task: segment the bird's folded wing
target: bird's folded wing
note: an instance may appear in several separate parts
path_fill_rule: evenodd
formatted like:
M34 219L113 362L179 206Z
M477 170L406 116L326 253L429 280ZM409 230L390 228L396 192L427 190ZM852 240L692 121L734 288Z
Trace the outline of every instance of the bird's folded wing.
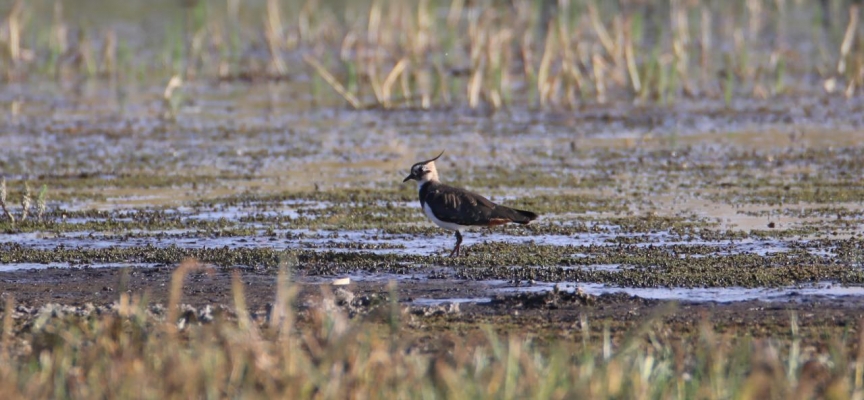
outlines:
M442 221L464 225L487 225L499 218L496 204L481 196L463 189L442 185L426 193L425 202L438 219Z

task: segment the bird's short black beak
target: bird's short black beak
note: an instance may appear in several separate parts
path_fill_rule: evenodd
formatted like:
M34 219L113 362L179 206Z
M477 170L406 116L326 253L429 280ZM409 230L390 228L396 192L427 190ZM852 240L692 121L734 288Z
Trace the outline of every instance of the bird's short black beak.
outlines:
M414 178L413 174L409 174L403 181L403 183L408 181L414 179Z

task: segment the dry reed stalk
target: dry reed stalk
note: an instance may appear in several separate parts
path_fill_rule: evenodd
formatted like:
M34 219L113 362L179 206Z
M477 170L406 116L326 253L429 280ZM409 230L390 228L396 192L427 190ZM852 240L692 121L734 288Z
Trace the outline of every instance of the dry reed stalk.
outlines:
M5 214L13 224L17 221L14 216L11 212L7 207L7 197L8 195L6 179L5 177L0 178L0 206Z
M473 109L479 108L488 61L486 56L488 43L488 28L484 25L478 12L472 10L468 12L468 32L470 51L469 50L470 73L467 89L467 93L469 107Z
M364 53L363 45L360 42L358 33L352 29L345 36L342 41L339 56L340 60L348 67L348 75L346 85L346 90L350 92L356 93L355 97L362 97L362 90L361 86L362 80L360 77L361 73L359 70L359 61Z
M421 98L421 109L427 109L431 108L432 94L433 90L432 85L432 75L427 68L415 72L414 78L417 83L417 87Z
M748 26L749 30L749 39L758 38L761 34L763 23L763 0L746 0L746 5L749 15L749 22Z
M53 14L53 18L51 30L50 45L57 56L65 53L68 49L68 30L63 21L63 10L61 1L57 0L54 5Z
M179 314L180 298L181 300L185 277L191 272L206 268L196 260L191 258L187 258L176 268L172 274L170 284L168 309L167 309L165 322L163 327L166 333L171 336L177 333L177 326Z
M611 37L601 19L597 5L595 0L590 0L587 5L591 22L596 34L607 54L614 57L614 55L618 53L616 47L615 42Z
M46 198L47 191L47 187L44 183L36 199L36 216L37 220L42 220L44 214L47 209Z
M433 21L433 17L429 14L429 0L420 0L417 11L417 24L416 29L414 32L411 49L414 56L418 59L424 58L429 49L433 34L430 33Z
M733 37L734 55L733 60L735 61L732 73L737 73L741 75L742 79L749 77L749 69L747 64L743 58L745 58L747 49L746 48L747 44L744 35L743 28L735 27L732 32Z
M541 107L545 107L549 102L552 90L551 77L550 72L555 53L556 35L552 25L554 23L550 21L545 42L543 55L538 69L537 80L539 98Z
M204 57L203 53L205 38L211 36L211 32L205 27L203 27L193 34L189 46L189 51L186 68L186 75L187 79L193 79L199 70L198 67L198 60L203 61Z
M367 31L367 39L368 43L373 44L379 43L381 28L382 12L382 8L380 0L374 0L371 5L369 12Z
M78 43L79 71L82 65L85 72L89 77L95 75L96 69L96 64L93 46L90 38L86 33L84 29L80 29Z
M374 57L368 57L366 65L366 73L369 78L370 84L378 104L384 104L384 95L382 87L378 74L378 67L376 61Z
M119 317L125 318L130 317L133 313L134 308L133 308L131 299L129 293L121 292L119 298L117 305L117 312Z
M559 19L558 28L558 36L561 42L562 57L561 60L561 70L563 77L565 97L570 108L576 107L578 103L575 91L582 91L583 79L581 72L576 65L571 42L571 35L578 35L576 31L571 32L570 27L564 23ZM559 2L559 13L563 15L569 15L569 9L570 5L569 1L563 0Z
M468 100L470 108L475 109L479 107L480 103L480 96L482 88L482 84L484 79L484 73L486 61L485 57L482 57L478 65L474 66L468 85Z
M502 93L506 80L506 72L502 64L502 50L499 41L502 37L507 35L506 29L492 34L489 38L489 43L487 44L485 60L488 60L486 68L487 81L486 98L492 106L494 110L498 110L503 107L504 101Z
M854 363L853 385L852 399L859 400L864 400L864 319L859 321L859 332L858 353Z
M608 58L612 60L612 65L610 69L611 74L608 78L614 81L617 86L625 86L627 82L627 68L625 58L625 37L624 18L620 15L615 15L613 18L613 31L615 32L614 45L614 53L610 54Z
M450 104L452 100L450 92L449 79L449 74L443 64L439 59L434 62L434 68L438 77L438 81L439 83L438 88L439 96L444 104Z
M413 96L410 87L410 73L403 71L400 75L400 87L402 91L403 95L403 99L409 106L411 105Z
M642 86L638 69L636 64L635 55L632 37L632 19L628 17L624 34L625 40L624 53L627 69L634 94L640 93Z
M859 11L860 6L855 3L849 4L849 20L840 49L840 55L837 68L837 72L842 75L846 72L847 63L847 59L855 38L855 33L857 30L857 26L860 18Z
M23 0L16 0L13 4L11 9L7 17L8 37L8 52L13 64L21 60L21 33L23 28L22 26L21 19L23 12Z
M294 318L292 304L297 294L297 289L291 284L290 277L289 266L283 262L278 271L277 276L276 298L270 319L270 328L273 333L284 339L288 336L293 328Z
M304 54L303 57L304 61L315 69L318 74L339 94L355 109L361 109L362 106L357 98L353 94L346 90L344 86L319 63L315 58L308 54Z
M2 324L2 337L0 337L0 360L4 361L4 363L12 357L12 351L11 347L14 327L13 315L15 308L15 304L14 295L10 293L5 298L5 303Z
M20 220L22 222L28 218L31 206L32 206L32 195L30 186L28 182L25 182L25 191L23 195L21 204L22 206L22 212Z
M407 58L402 58L394 65L381 87L382 99L381 103L386 108L390 108L392 105L391 100L392 88L396 81L404 72L408 66L409 62Z
M673 53L675 57L675 70L686 92L692 92L690 86L688 77L689 61L689 49L691 41L689 30L688 13L687 5L682 3L681 0L672 0L672 9L674 25Z
M99 69L101 73L107 76L113 75L116 71L116 59L117 37L116 33L113 29L109 29L106 31L102 51L102 62Z
M449 28L453 29L457 27L462 15L462 13L464 6L465 0L452 0L448 13L447 20L447 24Z
M595 52L592 58L592 63L594 76L597 101L602 104L606 102L607 98L606 93L605 72L606 66L605 62L600 54Z
M787 0L775 0L775 5L777 9L779 15L776 16L777 31L776 35L777 39L776 44L779 49L785 49L787 46L787 20L788 16L787 9Z
M700 62L703 85L707 85L710 79L710 69L712 49L712 22L711 13L708 5L704 3L701 9L701 21L700 30L701 28L700 43L701 51L700 58Z
M530 85L534 80L536 76L536 72L534 68L533 45L532 47L533 39L529 30L527 30L523 33L520 45L520 53L522 60L523 74L526 84Z
M232 271L232 292L235 308L235 312L238 322L238 327L243 331L249 331L253 326L251 318L249 314L242 282L239 271L236 269Z
M281 11L278 0L267 0L266 8L267 16L265 23L269 31L274 38L278 39L280 44L282 39L283 25L281 19Z
M267 0L267 14L264 22L266 27L265 32L265 37L270 55L270 66L277 76L285 76L288 70L286 65L283 60L281 54L281 47L285 41L283 34L283 27L281 19L281 11L279 5L278 0Z
M505 103L511 101L512 97L513 84L512 83L514 79L511 66L515 64L514 46L517 33L513 30L507 29L506 34L499 38L498 44L500 57L500 67L498 87L502 94Z
M307 0L301 8L298 14L298 29L299 41L303 41L308 42L313 40L311 21L312 19L312 15L316 9L317 0Z
M163 101L167 106L171 107L172 99L174 95L175 90L179 89L183 84L182 78L178 75L174 75L169 81L163 93Z
M344 62L351 62L352 52L358 44L359 41L359 37L356 32L352 30L347 33L344 37L341 43L340 52L340 59Z

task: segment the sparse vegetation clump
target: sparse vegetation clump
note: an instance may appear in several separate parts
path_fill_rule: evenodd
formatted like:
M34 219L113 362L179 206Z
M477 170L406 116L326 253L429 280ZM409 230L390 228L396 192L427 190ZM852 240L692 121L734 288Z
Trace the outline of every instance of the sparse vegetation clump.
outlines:
M753 339L714 332L706 323L697 334L683 336L664 328L662 322L650 321L621 339L613 340L608 327L592 326L596 322L583 315L570 339L542 339L487 327L472 337L453 341L453 334L430 338L408 328L419 321L412 310L384 300L367 306L379 310L349 318L348 309L356 303L345 289L322 289L322 295L296 308L296 289L281 271L275 298L266 315L248 312L243 285L235 272L232 286L233 308L192 307L181 304L184 277L201 267L187 260L173 274L168 305L151 305L145 295L130 295L120 288L118 300L109 306L86 305L75 307L47 304L38 310L16 305L13 296L5 296L0 345L0 386L5 398L197 398L201 397L330 398L593 398L787 398L791 396L846 398L860 393L864 361L839 341L830 353L803 349L794 313L790 316L791 339L782 341Z
M38 195L35 200L35 206L29 182L24 182L24 190L21 196L21 209L17 217L13 212L12 204L10 203L6 179L0 177L0 207L5 215L10 225L14 226L18 223L24 223L35 211L35 216L31 220L41 221L47 209L46 200L47 186L43 185Z

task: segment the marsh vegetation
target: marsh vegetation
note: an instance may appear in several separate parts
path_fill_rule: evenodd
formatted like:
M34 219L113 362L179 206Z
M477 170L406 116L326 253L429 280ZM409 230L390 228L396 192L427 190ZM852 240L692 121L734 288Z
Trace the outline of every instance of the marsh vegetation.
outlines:
M359 1L184 1L120 2L0 1L0 106L4 113L0 151L0 303L5 304L0 345L0 392L18 398L169 397L360 397L719 398L860 397L864 383L860 325L864 291L862 82L864 71L857 2L833 1ZM453 237L427 222L416 204L416 187L400 183L411 164L446 150L438 166L442 180L543 215L534 225L468 231L461 259L446 258Z

